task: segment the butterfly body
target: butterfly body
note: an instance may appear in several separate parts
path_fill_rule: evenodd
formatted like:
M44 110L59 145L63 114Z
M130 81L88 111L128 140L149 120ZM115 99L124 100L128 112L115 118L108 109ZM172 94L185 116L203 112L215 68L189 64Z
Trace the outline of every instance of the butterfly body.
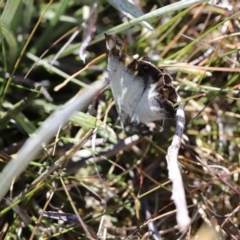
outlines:
M119 114L123 123L146 123L163 119L171 118L175 118L175 110L172 105L177 102L177 94L175 89L172 84L172 80L171 76L155 66L144 58L139 60L124 53L121 43L112 35L105 34L106 44L108 52L108 63L107 68L109 75L110 84L117 108Z

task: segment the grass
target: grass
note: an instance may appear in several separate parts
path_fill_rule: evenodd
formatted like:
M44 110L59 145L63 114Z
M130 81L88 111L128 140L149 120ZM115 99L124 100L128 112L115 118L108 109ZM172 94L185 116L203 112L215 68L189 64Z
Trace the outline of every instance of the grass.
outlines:
M145 14L139 18L130 20L122 15L106 1L100 1L89 22L84 17L93 7L93 1L19 1L0 1L1 12L0 97L1 104L0 125L1 193L4 197L0 206L0 239L84 239L101 237L105 239L159 239L156 234L150 237L148 230L152 222L162 239L194 239L198 234L200 239L239 239L239 151L240 133L239 120L240 116L239 93L239 21L238 0L232 3L232 12L221 6L204 4L176 3L175 8L163 5L163 1L141 1ZM174 84L184 104L186 119L185 130L178 159L184 182L189 214L192 220L191 227L188 232L179 232L176 226L176 216L175 207L171 199L171 189L165 157L175 129L175 119L165 121L163 133L159 131L161 123L152 124L152 131L146 134L146 127L133 131L124 131L121 127L110 89L101 90L103 86L97 85L97 80L105 78L106 64L106 47L103 38L104 31L116 35L123 41L129 55L147 56L155 65L165 67L174 79ZM74 214L80 223L61 222L38 214L43 210ZM87 46L85 64L79 57L79 49L85 42ZM139 20L147 20L155 30L151 32L139 24ZM93 37L87 43L84 37L88 29ZM76 102L66 103L77 95ZM96 81L94 89L87 87ZM42 84L43 90L39 91L37 84ZM70 43L69 39L75 33L75 37ZM50 63L57 57L55 64Z

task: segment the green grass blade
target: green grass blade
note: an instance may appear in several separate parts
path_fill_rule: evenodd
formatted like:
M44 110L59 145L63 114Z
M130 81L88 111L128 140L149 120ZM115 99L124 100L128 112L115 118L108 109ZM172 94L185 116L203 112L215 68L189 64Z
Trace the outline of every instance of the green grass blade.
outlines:
M2 23L3 23L8 26L10 27L11 25L11 23L19 6L20 2L20 0L8 0L5 5L4 10L2 14L1 19Z

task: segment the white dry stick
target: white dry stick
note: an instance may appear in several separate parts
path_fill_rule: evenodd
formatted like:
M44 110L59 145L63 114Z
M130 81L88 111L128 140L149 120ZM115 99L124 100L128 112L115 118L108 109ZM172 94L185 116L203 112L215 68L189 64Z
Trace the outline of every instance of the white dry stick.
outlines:
M98 8L98 4L99 3L95 2L87 18L82 25L83 29L84 29L83 34L81 46L79 50L79 56L85 64L85 60L87 55L86 49L88 46L96 30L96 24L98 13L97 6Z
M191 220L188 214L184 188L181 174L178 163L178 153L180 148L181 142L181 137L183 133L185 122L185 118L184 109L182 104L180 104L177 110L176 119L177 117L176 125L176 129L173 138L172 142L168 150L166 157L168 168L169 174L169 178L172 182L172 195L171 199L173 200L176 207L177 214L176 218L179 230L186 230L189 226L191 222ZM178 97L178 102L180 101L180 97Z

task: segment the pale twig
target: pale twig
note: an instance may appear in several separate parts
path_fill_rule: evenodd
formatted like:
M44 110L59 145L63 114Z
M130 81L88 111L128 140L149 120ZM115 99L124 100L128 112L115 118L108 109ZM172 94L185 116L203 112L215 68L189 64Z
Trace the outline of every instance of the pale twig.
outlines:
M176 129L173 138L172 142L168 150L166 157L168 168L169 174L169 178L172 182L172 195L171 199L173 200L176 207L176 212L177 210L176 217L177 222L179 230L186 230L189 226L191 222L191 220L188 215L188 213L185 195L183 183L181 173L178 164L178 153L180 148L181 142L181 137L183 133L185 122L185 116L183 106L184 105L180 104L177 110L176 119L177 117L176 125ZM177 101L180 101L180 97L179 100Z

